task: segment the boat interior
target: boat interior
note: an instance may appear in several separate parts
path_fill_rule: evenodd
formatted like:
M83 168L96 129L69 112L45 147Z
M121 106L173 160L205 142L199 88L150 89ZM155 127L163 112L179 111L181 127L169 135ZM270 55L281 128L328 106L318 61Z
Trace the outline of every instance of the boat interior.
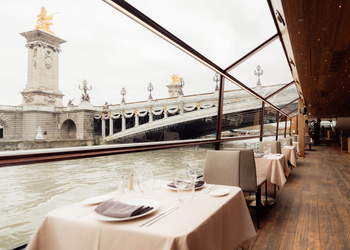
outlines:
M179 53L184 52L215 72L220 76L220 87L218 103L217 130L213 138L120 145L111 144L103 146L82 148L21 153L11 152L0 156L0 167L16 165L65 160L130 153L169 148L210 145L214 150L221 150L225 144L248 139L263 141L269 138L276 140L294 135L299 135L300 153L297 162L298 166L293 169L285 185L277 190L275 205L269 207L267 214L261 214L260 227L257 231L257 236L242 243L237 249L347 249L350 244L350 183L350 119L350 75L349 62L350 36L347 31L350 26L350 2L345 0L321 0L316 2L307 0L267 0L276 31L274 35L228 67L224 68L219 66L167 30L124 0L104 0L107 4L160 37L179 49ZM293 79L292 83L286 85L295 87L298 97L286 105L280 106L273 103L269 97L264 97L237 79L230 71L269 45L274 41L280 42ZM225 83L233 83L248 92L261 102L262 107L256 112L259 114L258 125L260 132L256 135L225 137L221 130L222 124ZM317 120L321 119L323 125L335 124L322 135L318 144L310 146L305 144L304 136L310 129L308 122ZM267 124L264 120L264 115L268 112L276 112L276 123L284 124L271 134L265 132ZM255 209L249 209L254 223L256 214ZM26 243L11 249L25 249ZM272 196L273 185L269 184L268 191ZM276 95L284 91L283 87L274 94Z

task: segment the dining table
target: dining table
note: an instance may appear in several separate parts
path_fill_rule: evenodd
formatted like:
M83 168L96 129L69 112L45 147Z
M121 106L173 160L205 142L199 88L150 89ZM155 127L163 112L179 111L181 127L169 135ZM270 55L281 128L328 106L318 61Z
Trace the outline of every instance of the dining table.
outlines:
M162 180L155 180L155 189L147 199L138 197L140 195L135 190L121 194L111 193L110 200L125 203L132 201L145 202L150 200L159 205L154 211L143 216L129 217L122 219L114 219L106 220L94 211L98 204L87 204L81 201L58 208L48 213L43 220L28 244L27 249L32 250L48 249L53 250L68 250L72 249L97 250L121 249L138 250L170 249L192 250L196 249L207 250L230 250L234 249L242 242L257 235L241 189L233 186L214 185L206 183L195 191L195 199L189 202L180 202L177 198L177 191L167 185L170 181ZM150 219L161 214L174 206L179 206L175 210L150 225L143 225ZM209 192L210 188L216 188Z
M265 154L263 155L256 155L255 160L257 176L264 177L273 184L282 187L285 183L287 181L286 177L290 174L291 170L288 165L286 158L284 154Z
M295 146L285 146L281 148L282 155L283 154L284 154L288 163L288 160L290 164L294 167L298 166L297 165L297 160L298 158L296 148Z
M298 154L300 153L300 149L299 142L293 142L293 146L295 147L297 155Z

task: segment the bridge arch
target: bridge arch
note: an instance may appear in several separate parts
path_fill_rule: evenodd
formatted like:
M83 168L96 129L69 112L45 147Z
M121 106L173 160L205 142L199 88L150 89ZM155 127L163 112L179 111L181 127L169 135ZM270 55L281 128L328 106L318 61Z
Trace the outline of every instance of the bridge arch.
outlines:
M76 125L74 121L70 119L66 119L62 124L61 129L61 139L76 139L76 135L77 131Z

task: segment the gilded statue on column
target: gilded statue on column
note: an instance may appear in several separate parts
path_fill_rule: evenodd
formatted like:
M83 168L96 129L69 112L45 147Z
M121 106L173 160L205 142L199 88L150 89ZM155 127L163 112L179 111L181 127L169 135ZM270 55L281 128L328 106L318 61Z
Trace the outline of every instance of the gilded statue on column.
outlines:
M39 15L37 15L38 19L37 22L36 29L40 29L48 32L52 34L55 34L51 31L50 27L53 23L51 22L53 17L56 13L55 13L48 15L46 10L43 6Z

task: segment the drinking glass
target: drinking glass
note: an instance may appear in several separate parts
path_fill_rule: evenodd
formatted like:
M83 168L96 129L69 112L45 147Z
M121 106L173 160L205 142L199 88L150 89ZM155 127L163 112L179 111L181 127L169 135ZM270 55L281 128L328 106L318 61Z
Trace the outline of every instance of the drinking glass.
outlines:
M135 182L134 188L135 192L134 197L138 198L143 196L141 195L140 190L138 183L140 177L143 173L145 171L143 163L139 162L137 164L136 162L133 168L133 175Z
M138 185L141 192L143 198L150 198L154 189L155 183L154 175L152 170L146 170L142 172L142 173L138 178Z
M193 193L195 193L195 186L198 174L198 163L190 163L188 169L187 168L188 174L189 178L190 176L191 184L193 189ZM194 195L194 199L199 199L197 198L199 197Z
M179 201L182 202L191 202L189 201L193 200L194 194L194 187L190 179L189 178L187 171L184 169L180 169L182 170L177 170L176 173L174 181L174 183L177 189L177 196Z
M267 147L268 154L271 154L271 144L268 144Z

